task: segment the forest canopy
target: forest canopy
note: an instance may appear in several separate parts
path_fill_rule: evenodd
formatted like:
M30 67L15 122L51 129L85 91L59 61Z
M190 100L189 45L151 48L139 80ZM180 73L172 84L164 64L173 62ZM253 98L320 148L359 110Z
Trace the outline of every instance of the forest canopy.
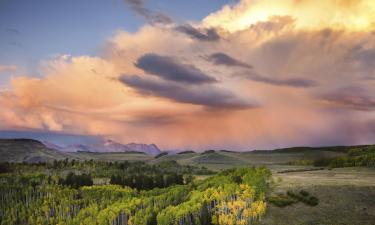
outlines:
M225 170L214 175L206 169L180 165L174 162L168 162L156 165L126 162L120 163L112 163L89 161L84 162L76 161L57 161L51 164L7 164L14 171L26 171L33 168L40 172L28 173L3 173L0 177L0 224L96 224L100 225L109 224L117 225L130 224L148 225L157 224L165 225L174 224L178 225L191 224L249 224L260 219L265 214L266 208L265 195L269 188L271 173L267 168L246 168ZM204 180L195 180L193 175L204 171L211 176ZM95 184L97 179L110 181ZM107 172L101 171L105 167Z

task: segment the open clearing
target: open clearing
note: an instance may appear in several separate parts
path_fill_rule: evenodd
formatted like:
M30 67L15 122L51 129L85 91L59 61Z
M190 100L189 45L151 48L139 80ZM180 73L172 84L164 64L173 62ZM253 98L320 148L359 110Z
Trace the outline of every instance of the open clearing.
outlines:
M271 194L284 193L288 190L305 190L315 196L319 199L319 205L314 207L299 203L281 208L273 205L269 203L267 213L265 217L259 224L266 225L299 225L303 224L320 225L375 225L375 170L364 168L341 168L339 169L283 173L277 173L278 170L274 170L273 174L275 181L275 187Z

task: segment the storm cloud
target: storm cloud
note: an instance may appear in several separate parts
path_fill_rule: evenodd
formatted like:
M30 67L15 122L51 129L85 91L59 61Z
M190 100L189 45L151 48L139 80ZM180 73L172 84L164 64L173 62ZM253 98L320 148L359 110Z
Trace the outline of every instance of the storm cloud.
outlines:
M153 79L143 78L136 75L123 75L119 80L126 85L135 89L140 93L144 95L163 97L182 103L187 103L205 106L207 107L229 109L244 109L257 107L258 105L248 100L242 99L236 96L230 91L212 86L213 85L199 86L200 87L182 85L174 83Z
M283 79L271 78L257 75L255 76L248 76L249 78L250 79L254 81L266 83L271 85L282 86L287 86L301 88L307 88L317 86L317 82L315 82L315 81L303 78L289 78Z
M188 24L184 24L186 25L181 25L176 27L175 30L179 32L183 33L189 36L190 38L195 39L201 41L216 41L220 40L220 36L216 29L214 28L196 28Z
M155 54L146 54L139 58L135 64L139 68L146 72L159 77L163 79L178 82L194 84L213 83L217 81L216 79L206 74L199 69L193 65L188 64L179 62L177 59L167 56L163 56Z
M216 65L235 66L251 69L252 67L250 64L243 62L232 57L224 53L220 52L216 52L208 56L207 59Z

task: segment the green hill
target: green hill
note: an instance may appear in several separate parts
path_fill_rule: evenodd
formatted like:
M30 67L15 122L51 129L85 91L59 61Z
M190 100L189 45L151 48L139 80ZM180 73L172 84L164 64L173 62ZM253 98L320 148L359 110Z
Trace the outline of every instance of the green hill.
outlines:
M48 148L41 142L36 140L28 139L0 139L0 162L44 162L49 161L58 160L71 157L68 155Z

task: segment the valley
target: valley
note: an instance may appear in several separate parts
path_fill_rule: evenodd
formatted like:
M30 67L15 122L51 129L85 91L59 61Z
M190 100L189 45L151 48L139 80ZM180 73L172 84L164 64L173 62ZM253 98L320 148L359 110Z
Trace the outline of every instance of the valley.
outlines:
M4 188L12 180L12 189L23 190L24 187L17 183L16 179L23 179L29 182L35 180L37 190L44 192L52 187L63 190L69 190L83 194L90 190L83 186L74 188L65 187L61 180L68 176L80 180L79 174L88 174L93 184L88 183L92 188L104 190L117 196L116 192L135 191L131 197L145 201L152 201L153 192L167 193L175 188L187 191L188 199L182 198L175 203L182 208L172 210L188 210L188 201L193 201L197 204L207 204L206 200L200 203L193 199L197 190L209 191L205 183L213 179L224 179L214 186L218 190L232 186L225 182L238 182L234 175L227 176L222 174L235 173L252 168L263 168L269 172L269 178L264 177L263 198L258 199L266 204L266 212L260 212L259 217L249 218L250 224L267 225L331 224L364 225L372 225L375 220L375 168L370 166L338 166L337 161L343 160L348 163L341 165L351 165L354 158L360 163L372 164L368 160L374 152L373 146L368 146L305 148L296 148L240 152L221 150L209 150L202 152L187 151L183 152L166 152L156 155L131 150L124 152L64 152L49 148L42 143L32 140L2 140L0 145L2 168L6 165L10 170L4 172L0 175ZM114 202L96 206L89 198L76 199L83 208L67 212L73 220L53 216L48 220L40 223L77 224L73 218L87 218L89 207L99 207L91 217L102 217L106 209L116 213L101 222L88 222L83 224L128 224L124 218L137 224L194 224L186 215L196 215L194 211L178 214L173 218L167 215L172 208L164 206L150 214L149 219L140 220L137 210L127 213L128 207L140 210L138 203L132 206L122 198L110 197ZM298 193L302 191L317 199L316 205L309 205L289 197L288 192ZM238 221L239 218L225 214L216 218L214 224L229 224L228 220ZM35 225L32 218L36 219L44 213L26 210L24 219ZM286 206L278 206L278 195L290 201ZM47 207L53 207L57 200L50 199ZM2 202L2 210L9 210L9 204ZM202 216L194 217L200 220L195 224L210 224L202 221ZM2 188L2 198L6 199L9 193ZM241 186L246 176L245 172L239 180ZM2 224L12 224L4 216ZM251 179L246 184L251 186L255 181ZM101 201L109 201L106 196ZM149 192L136 192L145 189ZM31 204L42 204L37 201ZM19 174L12 178L12 174ZM255 191L260 187L255 186ZM223 182L224 186L219 185Z

